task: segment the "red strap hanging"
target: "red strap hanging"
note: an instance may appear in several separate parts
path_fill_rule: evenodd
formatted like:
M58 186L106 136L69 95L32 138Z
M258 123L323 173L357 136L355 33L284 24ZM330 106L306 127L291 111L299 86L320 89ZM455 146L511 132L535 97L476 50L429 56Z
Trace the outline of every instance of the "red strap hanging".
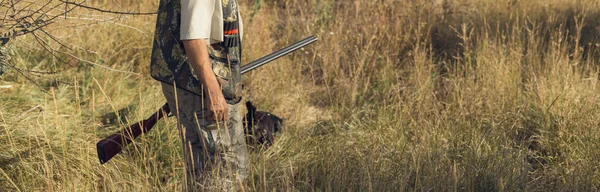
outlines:
M232 29L234 30L230 30L224 31L225 36L226 35L233 35L238 34L238 31L240 30L236 29Z

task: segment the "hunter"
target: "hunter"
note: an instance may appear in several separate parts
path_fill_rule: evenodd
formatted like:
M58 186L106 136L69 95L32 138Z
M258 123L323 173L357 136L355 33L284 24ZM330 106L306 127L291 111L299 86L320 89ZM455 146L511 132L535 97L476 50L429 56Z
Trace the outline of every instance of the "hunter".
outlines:
M186 186L188 191L212 189L221 190L239 187L244 179L248 155L238 103L241 99L241 76L240 69L242 29L242 22L238 8L237 0L160 0L150 68L151 76L162 83L162 89L170 109L178 119L178 128L182 139L186 171Z

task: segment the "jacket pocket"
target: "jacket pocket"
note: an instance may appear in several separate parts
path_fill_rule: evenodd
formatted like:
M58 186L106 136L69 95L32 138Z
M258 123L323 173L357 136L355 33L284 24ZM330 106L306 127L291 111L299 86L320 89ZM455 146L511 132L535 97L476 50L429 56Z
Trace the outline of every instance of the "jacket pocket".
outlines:
M240 67L238 61L222 61L219 59L212 59L212 69L221 87L222 92L228 104L233 104L238 103L241 98L241 80Z

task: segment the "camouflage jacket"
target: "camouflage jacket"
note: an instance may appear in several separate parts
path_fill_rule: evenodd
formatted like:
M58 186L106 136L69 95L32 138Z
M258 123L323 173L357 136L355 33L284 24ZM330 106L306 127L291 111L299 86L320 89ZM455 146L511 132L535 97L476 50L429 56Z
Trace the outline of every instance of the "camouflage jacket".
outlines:
M180 0L161 0L159 6L153 45L150 68L151 76L155 79L162 82L173 85L197 95L204 97L203 89L201 84L187 59L183 44L180 40L180 31L181 7ZM212 64L212 68L222 88L223 94L228 104L237 104L241 99L241 75L240 71L241 55L241 45L240 36L237 29L239 26L237 0L221 0L223 8L223 21L224 41L220 43L208 45L209 54Z

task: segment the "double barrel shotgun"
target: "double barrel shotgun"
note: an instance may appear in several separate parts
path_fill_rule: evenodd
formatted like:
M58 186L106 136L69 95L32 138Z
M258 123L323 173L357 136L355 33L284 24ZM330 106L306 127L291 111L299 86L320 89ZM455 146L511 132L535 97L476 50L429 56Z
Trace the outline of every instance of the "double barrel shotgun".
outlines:
M124 147L132 142L136 138L142 134L150 131L157 122L167 114L170 113L169 106L165 103L162 107L148 118L144 120L129 126L122 130L103 139L97 143L97 150L100 163L103 164L107 162L121 151ZM263 65L303 47L308 45L318 40L314 35L306 38L281 49L242 66L241 71L242 74L246 73Z

